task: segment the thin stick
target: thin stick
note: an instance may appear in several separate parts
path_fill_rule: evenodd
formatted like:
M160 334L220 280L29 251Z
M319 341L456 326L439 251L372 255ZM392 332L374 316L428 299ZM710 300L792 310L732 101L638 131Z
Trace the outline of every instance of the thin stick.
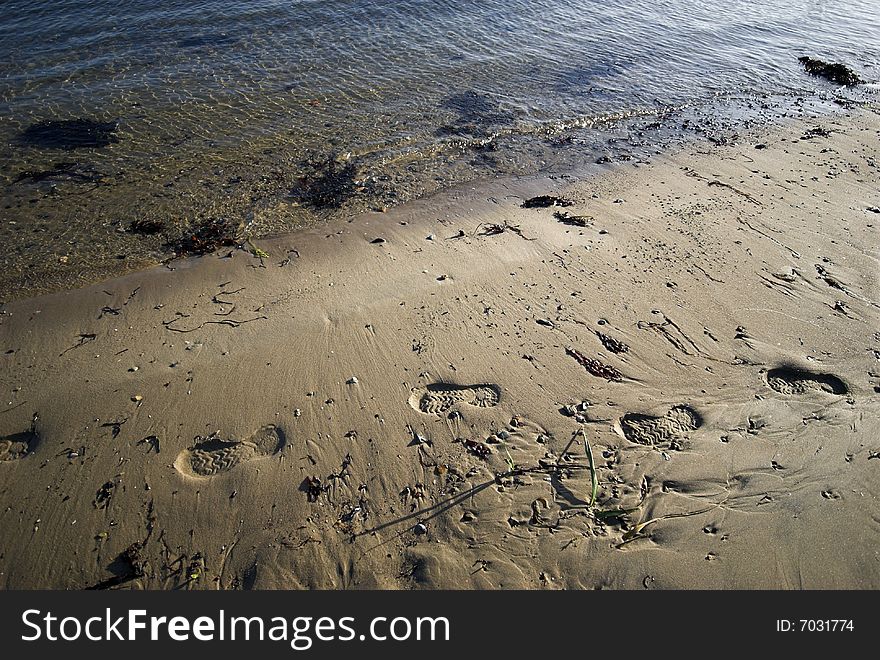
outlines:
M585 431L583 427L581 427L580 432L583 436L585 445L585 449L589 462L589 466L592 486L591 497L589 504L590 508L594 505L597 498L598 490L598 482L597 473L595 467L593 453Z

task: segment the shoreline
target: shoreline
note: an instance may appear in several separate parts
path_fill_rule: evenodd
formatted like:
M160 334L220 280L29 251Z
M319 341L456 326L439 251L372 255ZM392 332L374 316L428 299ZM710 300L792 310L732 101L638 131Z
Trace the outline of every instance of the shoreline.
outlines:
M39 152L17 176L7 175L5 186L9 222L3 226L3 238L8 244L0 277L0 304L59 291L73 290L226 247L281 237L301 229L368 216L374 211L451 194L460 189L484 188L550 178L581 179L624 165L649 161L684 149L727 144L754 137L794 118L834 116L841 106L871 103L873 87L830 89L821 86L800 98L784 92L769 96L755 93L730 93L682 105L579 118L538 131L518 133L512 126L483 138L442 143L449 159L435 181L430 175L431 153L378 163L355 153L312 153L300 164L289 154L245 171L236 152L224 153L211 172L201 172L197 191L181 173L172 176L162 167L138 184L137 179L89 163L107 160L124 141L78 153L76 161L57 162L58 152ZM426 171L412 172L406 162L427 156ZM159 194L154 190L163 176L167 178ZM66 218L59 226L59 212Z
M69 291L6 303L0 316L4 400L0 413L0 588L349 588L878 588L876 453L880 427L877 247L878 197L877 110L869 108L774 127L735 146L690 145L645 165L625 164L584 180L540 179L457 188L351 221L341 219L255 244L255 255L232 249ZM522 209L522 197L553 194L572 205ZM585 436L596 462L596 501L592 505Z

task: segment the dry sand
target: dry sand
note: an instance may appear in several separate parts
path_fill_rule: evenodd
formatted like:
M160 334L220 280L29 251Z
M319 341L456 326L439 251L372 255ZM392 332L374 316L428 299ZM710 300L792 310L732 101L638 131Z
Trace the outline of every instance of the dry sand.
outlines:
M871 108L785 126L733 147L695 146L647 165L624 165L582 181L495 182L259 243L263 259L239 250L171 264L84 289L7 304L1 315L0 586L7 588L141 587L146 588L880 588L880 345L878 113ZM566 208L521 208L524 196L552 194L575 202ZM592 486L584 435L596 460L597 501L590 507ZM830 135L804 134L820 124ZM587 219L561 222L556 212Z

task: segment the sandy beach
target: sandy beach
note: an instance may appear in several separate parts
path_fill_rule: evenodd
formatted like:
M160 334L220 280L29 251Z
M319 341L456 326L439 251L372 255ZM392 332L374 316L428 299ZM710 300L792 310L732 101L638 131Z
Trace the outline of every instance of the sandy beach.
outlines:
M592 177L495 181L451 190L388 210L325 223L287 236L171 263L83 289L11 302L0 309L0 588L268 589L283 588L479 589L880 588L880 344L878 111L869 106L815 119L794 120L724 147L700 143L645 163L617 164Z

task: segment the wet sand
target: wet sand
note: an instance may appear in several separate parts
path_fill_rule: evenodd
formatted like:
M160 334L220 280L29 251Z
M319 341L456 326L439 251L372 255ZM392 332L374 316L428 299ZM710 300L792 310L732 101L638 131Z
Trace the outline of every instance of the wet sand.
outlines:
M0 586L7 588L827 588L880 588L880 397L880 346L878 113L870 108L793 123L734 146L697 145L647 164L626 164L585 180L503 181L451 191L379 213L339 220L255 245L170 264L83 289L8 303L0 315L0 435ZM553 195L564 205L523 209L525 198Z

